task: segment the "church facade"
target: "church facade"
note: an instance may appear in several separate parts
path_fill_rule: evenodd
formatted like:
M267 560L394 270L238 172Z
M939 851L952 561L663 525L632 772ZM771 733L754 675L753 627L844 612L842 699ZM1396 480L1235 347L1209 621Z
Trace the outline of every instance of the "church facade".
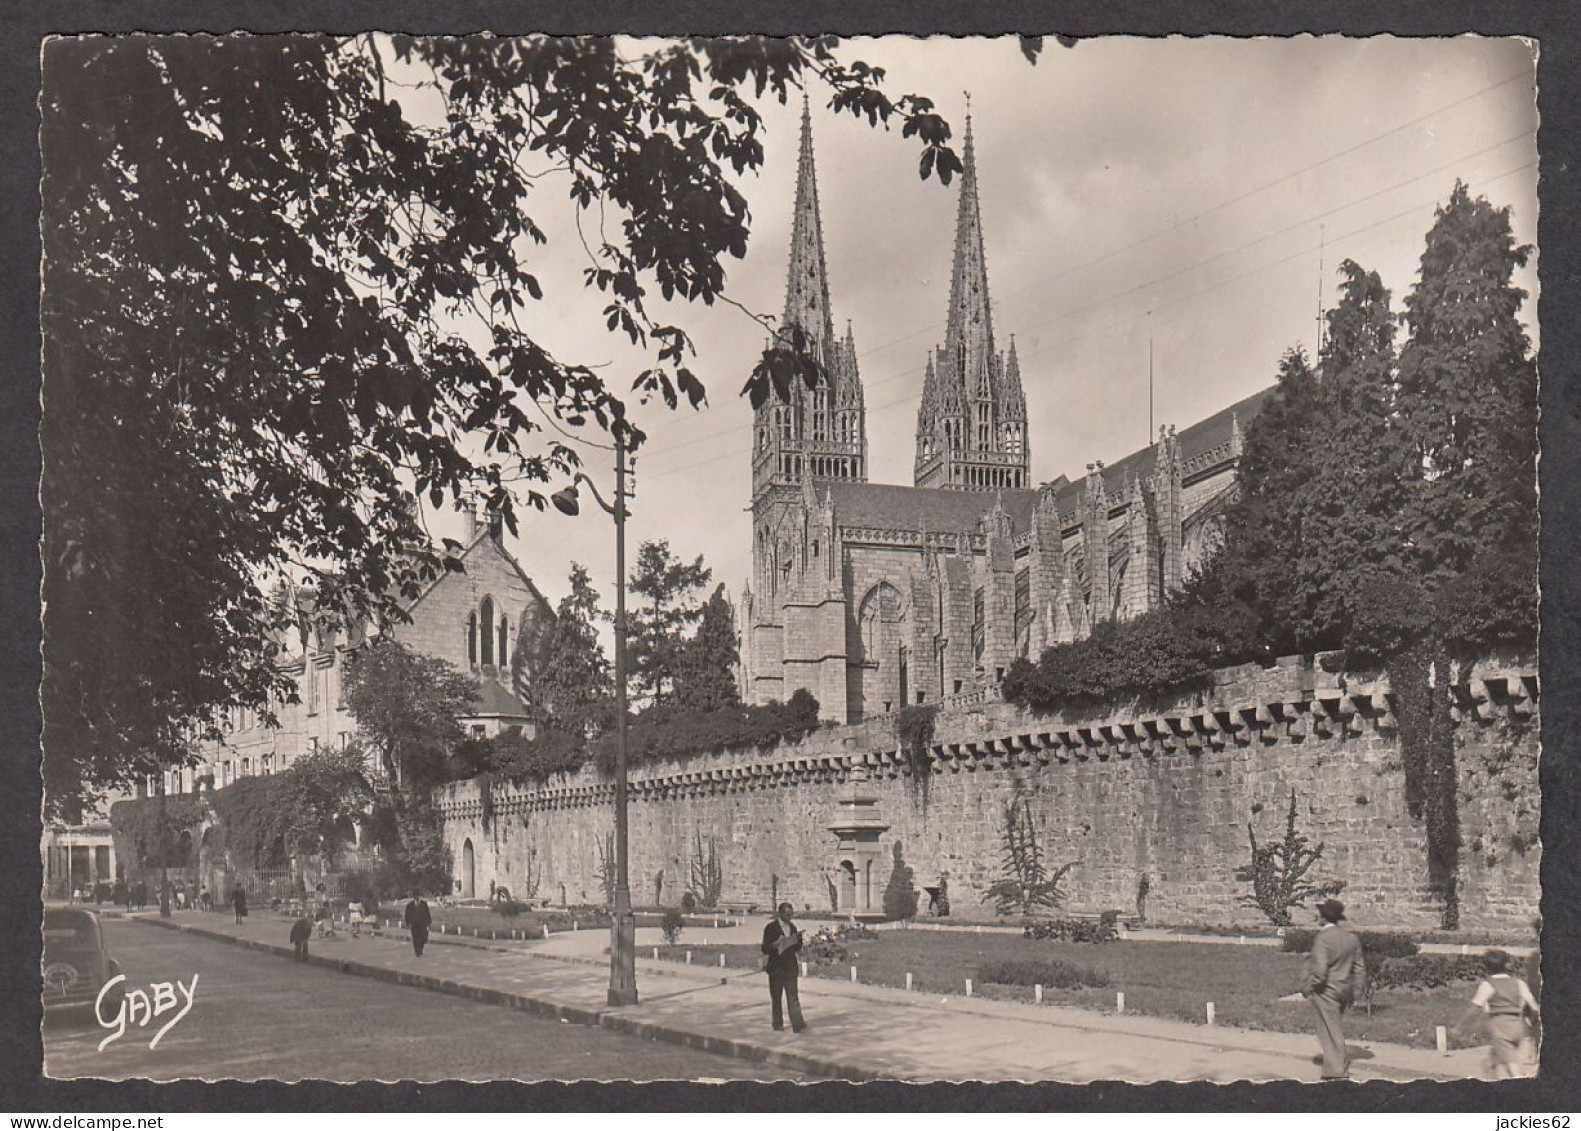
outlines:
M753 569L738 604L741 693L749 704L785 699L802 688L816 696L826 719L852 723L913 704L931 704L992 691L1016 657L1036 657L1049 645L1082 639L1102 620L1135 617L1160 606L1214 547L1221 512L1233 492L1242 431L1271 390L1263 391L1180 431L1161 428L1157 441L1108 467L1093 462L1079 479L1032 484L1027 406L1014 340L1001 352L995 339L971 119L967 118L945 339L928 358L917 422L913 486L871 484L863 396L853 329L836 337L820 218L810 114L804 106L783 326L799 326L825 374L815 387L767 402L755 412L752 463Z

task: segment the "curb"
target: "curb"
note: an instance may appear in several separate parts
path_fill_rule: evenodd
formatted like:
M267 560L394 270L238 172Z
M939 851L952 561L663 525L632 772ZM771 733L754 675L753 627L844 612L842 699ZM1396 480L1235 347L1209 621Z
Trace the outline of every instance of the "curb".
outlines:
M436 976L399 971L356 960L328 958L309 954L308 964L379 981L418 988L578 1024L595 1026L626 1035L666 1042L739 1059L758 1062L813 1075L858 1082L881 1079L880 1074L854 1065L763 1046L749 1041L697 1033L612 1010L595 1010L559 1004L542 998L471 985ZM156 918L133 920L249 949L294 958L294 950L286 945L239 937L203 927ZM473 947L517 954L513 947Z

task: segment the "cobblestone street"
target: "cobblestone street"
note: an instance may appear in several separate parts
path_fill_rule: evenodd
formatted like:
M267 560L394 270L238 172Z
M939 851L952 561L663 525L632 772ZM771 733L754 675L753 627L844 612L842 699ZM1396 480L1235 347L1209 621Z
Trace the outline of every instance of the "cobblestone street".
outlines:
M192 1009L151 1051L148 1043L169 1014L145 1028L130 1026L125 1036L98 1052L97 1046L107 1033L89 1015L51 1021L44 1030L45 1073L57 1078L240 1079L418 1080L807 1079L784 1069L553 1020L418 989L359 978L184 934L107 918L104 927L109 950L121 963L130 988L200 976Z

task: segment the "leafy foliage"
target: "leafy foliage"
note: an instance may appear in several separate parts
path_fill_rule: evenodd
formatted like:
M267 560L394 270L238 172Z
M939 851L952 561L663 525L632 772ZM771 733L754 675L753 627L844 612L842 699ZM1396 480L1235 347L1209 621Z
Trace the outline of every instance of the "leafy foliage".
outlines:
M413 789L420 790L446 781L449 750L466 738L457 718L465 715L480 691L477 682L442 659L419 654L398 641L383 639L348 657L344 679L346 706L377 752L386 773Z
M1006 803L1003 814L1002 843L1002 878L985 890L985 897L993 900L999 915L1018 913L1031 916L1038 908L1058 908L1065 901L1059 883L1075 865L1074 860L1050 873L1044 865L1029 801L1026 797L1018 797Z
M717 837L709 836L705 847L700 831L694 831L694 850L691 862L691 889L696 895L701 906L709 908L717 907L722 896L724 881L723 868L718 855Z
M1357 933L1368 966L1379 966L1387 960L1407 958L1418 955L1420 947L1413 937L1402 932L1370 931L1361 931ZM1318 932L1310 928L1287 928L1283 934L1281 948L1284 952L1305 954L1309 952Z
M554 619L538 640L526 682L526 699L538 723L567 735L587 737L600 733L613 719L614 690L611 669L598 638L596 625L609 617L602 611L586 568L572 562L569 593L558 604Z
M700 556L690 564L675 557L666 539L642 542L629 584L637 599L628 613L630 680L633 696L655 706L673 702L675 682L682 667L687 635L699 622L704 612L697 598L712 576Z
M1049 988L1074 989L1085 987L1103 988L1111 985L1112 979L1107 971L1057 960L998 959L982 963L976 968L977 978L984 983L1026 986L1042 985Z
M673 946L677 944L684 929L684 918L682 912L675 908L666 908L663 914L661 922L662 937L667 945Z
M1486 971L1481 957L1472 955L1423 954L1406 957L1393 957L1381 962L1372 980L1374 989L1396 988L1425 991L1477 980L1483 977Z
M818 727L819 704L806 690L798 690L785 705L777 703L732 707L697 716L674 707L651 708L635 718L628 728L628 762L633 765L655 760L684 758L715 750L771 747L781 742L795 741ZM598 767L605 773L612 772L615 758L615 735L606 733L594 745Z
M673 682L675 703L679 709L704 713L736 706L740 701L734 670L738 659L734 609L720 584L702 607L696 631L682 646Z
M932 761L930 749L934 735L938 709L936 705L903 706L895 715L895 736L910 773L908 783L914 794L920 797L925 805L931 791Z
M1518 313L1526 295L1510 281L1531 250L1514 244L1509 215L1458 184L1428 233L1418 283L1404 302L1408 341L1396 352L1397 323L1380 276L1347 259L1316 369L1298 348L1282 358L1277 388L1246 431L1237 476L1237 496L1223 515L1222 547L1165 609L1124 625L1099 625L1088 640L1047 650L1036 665L1021 660L1006 674L1005 697L1041 711L1190 688L1212 667L1343 647L1359 662L1382 662L1423 645L1441 659L1469 657L1494 645L1531 645L1536 637L1535 368ZM1455 870L1452 800L1445 789L1443 821L1431 817L1435 882L1444 887ZM1435 732L1422 741L1445 759L1444 739Z
M1252 892L1239 900L1243 905L1257 907L1276 925L1289 926L1292 908L1304 906L1307 899L1337 895L1344 887L1344 881L1311 882L1308 875L1321 859L1325 848L1322 842L1311 848L1309 839L1297 831L1297 794L1292 788L1283 840L1259 845L1253 824L1248 822L1251 859L1249 864L1236 869L1235 879L1252 885Z
M515 782L541 782L558 773L573 773L585 763L587 756L585 744L579 739L556 730L544 730L531 739L524 737L519 727L510 727L489 742L487 768L491 774Z
M184 865L177 848L181 833L196 831L211 814L206 795L184 795L165 798L163 819L158 797L121 800L113 804L110 810L110 823L117 854L129 867L140 869Z
M515 491L541 509L545 485L573 473L578 457L546 429L594 426L642 442L619 397L590 366L557 358L530 331L545 290L539 203L568 191L577 213L623 219L591 245L583 283L607 297L603 323L651 356L631 391L672 404L703 402L687 331L654 317L649 295L712 304L724 294L725 258L745 255L749 213L738 183L763 164L762 121L752 96L780 98L816 78L829 90L831 109L900 129L921 147L921 174L947 182L959 166L947 124L920 95L887 96L882 71L845 58L832 37L673 41L628 55L611 39L369 36L63 38L47 43L42 64L44 427L45 782L52 807L181 761L194 728L217 739L216 713L237 705L263 713L295 692L278 667L275 634L297 618L263 598L254 583L309 571L331 621L398 620L424 583L455 563L456 545L432 543L411 507L413 492L435 507L480 493L516 531ZM747 382L755 399L809 368L786 365L778 336Z
M1034 919L1025 924L1023 934L1025 938L1096 944L1118 940L1118 926L1113 921L1066 918Z
M375 876L380 892L395 896L417 893L435 895L449 894L452 886L452 858L443 836L443 824L438 810L427 793L397 794L379 798L373 807L366 823L366 839L380 848L380 860Z

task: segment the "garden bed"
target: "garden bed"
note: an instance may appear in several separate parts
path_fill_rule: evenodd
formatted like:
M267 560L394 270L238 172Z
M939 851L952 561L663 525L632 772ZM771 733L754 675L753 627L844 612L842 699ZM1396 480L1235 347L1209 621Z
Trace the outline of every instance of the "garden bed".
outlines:
M1091 945L1025 939L998 934L897 931L851 941L835 961L825 965L810 964L809 976L849 982L849 965L856 965L860 982L904 988L908 971L918 992L960 997L966 978L974 979L974 996L1033 1002L1033 986L981 983L982 968L997 963L1060 963L1097 974L1108 986L1061 989L1045 986L1044 1004L1114 1012L1117 992L1125 993L1127 1012L1204 1024L1206 1001L1214 1001L1218 1024L1242 1028L1301 1033L1313 1032L1313 1013L1305 1001L1284 1002L1277 999L1300 990L1303 957L1264 946L1178 942L1167 946L1137 940ZM1377 993L1370 1015L1364 1008L1349 1013L1346 1023L1347 1038L1361 1041L1376 1040L1423 1048L1434 1048L1436 1026L1452 1026L1462 1014L1475 986L1469 982L1433 990L1388 989ZM681 961L690 950L694 966L715 967L723 953L727 968L748 969L762 965L758 947L750 945L709 946L683 941L676 946L658 948L661 958ZM1452 1048L1477 1043L1476 1038L1462 1039L1450 1032Z

